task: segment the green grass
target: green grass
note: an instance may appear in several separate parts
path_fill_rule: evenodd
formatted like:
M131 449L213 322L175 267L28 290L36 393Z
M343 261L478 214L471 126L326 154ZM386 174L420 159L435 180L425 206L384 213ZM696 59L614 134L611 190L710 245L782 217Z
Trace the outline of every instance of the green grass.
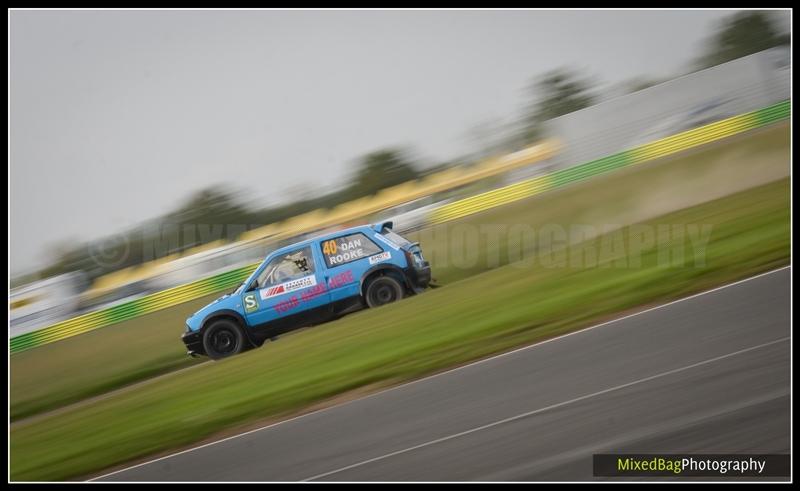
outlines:
M480 235L473 248L478 255L474 265L459 264L454 255L455 231L466 226L480 232L480 226L495 225L505 226L522 223L538 228L548 223L567 227L573 224L599 225L636 223L787 175L789 163L789 125L781 124L670 159L640 165L453 222L440 225L412 235L412 239L419 240L428 259L432 262L434 277L443 285L508 264L507 245L504 237L492 242L486 234ZM198 363L186 356L180 337L186 317L216 296L211 296L11 356L11 419L16 420L59 407L170 371Z
M787 264L790 257L789 179L782 180L656 218L643 224L654 228L661 224L695 224L713 227L701 266L688 244L666 239L643 251L640 265L618 264L630 256L621 250L593 267L569 266L570 251L611 243L606 235L564 250L540 248L528 260L494 269L379 309L365 311L325 325L310 329L234 358L197 367L187 374L170 374L114 396L26 424L11 427L11 480L61 480L85 475L130 460L197 441L223 430L271 417L290 414L313 403L359 387L395 384L461 363L592 324L618 312L657 302L663 302ZM659 261L659 251L683 252L686 263L669 265ZM549 254L566 262L541 264ZM620 237L624 244L631 229L625 229Z
M189 358L180 339L187 317L218 295L213 295L87 333L16 354L11 357L10 374L11 419L15 420L77 401L157 375L198 363L198 360Z

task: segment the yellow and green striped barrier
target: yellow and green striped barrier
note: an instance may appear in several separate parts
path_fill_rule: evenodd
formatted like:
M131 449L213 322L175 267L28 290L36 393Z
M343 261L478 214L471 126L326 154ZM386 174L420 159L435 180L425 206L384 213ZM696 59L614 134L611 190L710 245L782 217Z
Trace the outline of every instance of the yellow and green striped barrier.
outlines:
M235 287L245 279L258 265L254 264L245 267L152 294L109 308L93 312L60 322L40 330L27 333L14 337L10 341L10 352L14 353L63 339L166 308L210 294Z
M464 199L439 208L430 217L435 224L465 216L528 197L622 167L651 160L788 118L790 113L790 101L785 101L769 107L688 131L609 156ZM159 292L119 305L66 320L36 331L10 338L10 350L12 354L104 327L234 287L246 278L255 269L257 263L245 267Z
M733 117L690 130L605 157L545 175L527 180L454 202L439 208L431 213L431 222L437 224L487 210L507 203L539 194L564 185L582 180L623 167L656 159L724 138L755 128L786 119L790 116L790 101L785 101L760 110Z

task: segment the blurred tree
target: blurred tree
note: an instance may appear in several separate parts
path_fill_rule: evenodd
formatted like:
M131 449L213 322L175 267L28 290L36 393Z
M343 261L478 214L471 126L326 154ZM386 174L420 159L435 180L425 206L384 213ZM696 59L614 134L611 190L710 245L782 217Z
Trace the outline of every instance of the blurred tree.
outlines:
M572 70L567 68L560 68L542 75L533 85L534 100L528 107L521 138L526 144L542 138L542 122L591 106L595 103L595 96L590 92L592 84Z
M179 224L190 223L247 223L250 217L250 211L238 202L237 193L231 190L221 187L209 187L195 193L179 208L165 216L162 221Z
M352 184L345 194L354 199L375 193L382 189L396 185L418 178L419 174L403 152L395 149L386 149L371 153L362 158L360 162Z
M44 247L46 256L52 259L50 264L38 272L38 276L44 278L61 274L71 270L69 268L74 266L75 259L80 252L86 253L85 248L72 239L64 239L51 244L48 244Z
M93 263L89 249L86 244L71 240L63 240L46 247L46 256L53 258L50 264L46 267L39 271L39 277L45 278L62 274L72 271L82 270L88 272L96 272L97 268Z
M732 15L723 20L717 31L709 42L705 52L696 63L698 69L704 69L774 47L790 44L790 34L782 34L774 24L774 20L766 12L758 11L744 11Z

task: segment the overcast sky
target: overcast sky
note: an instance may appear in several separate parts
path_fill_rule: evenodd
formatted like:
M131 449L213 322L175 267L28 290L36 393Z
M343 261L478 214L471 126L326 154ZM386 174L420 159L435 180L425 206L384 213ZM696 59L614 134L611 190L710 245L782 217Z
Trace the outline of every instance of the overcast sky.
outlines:
M46 246L62 239L89 239L120 231L171 210L193 191L219 182L250 190L249 200L259 206L287 198L287 189L300 183L311 189L329 188L346 180L357 156L385 146L411 146L428 161L446 160L471 150L468 129L486 120L508 120L519 113L528 84L535 75L564 65L580 69L606 85L641 75L661 77L683 70L726 11L574 12L526 11L484 12L237 12L35 12L13 11L10 15L10 117L11 269L16 274L47 263Z

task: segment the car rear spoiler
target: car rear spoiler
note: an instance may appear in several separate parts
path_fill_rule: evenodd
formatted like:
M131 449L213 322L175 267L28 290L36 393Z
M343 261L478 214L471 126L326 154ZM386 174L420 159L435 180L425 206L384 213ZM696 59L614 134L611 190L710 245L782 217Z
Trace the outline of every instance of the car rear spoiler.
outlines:
M376 232L381 233L385 228L388 229L392 229L393 225L393 221L382 221L384 222L379 222L373 225L373 228Z

